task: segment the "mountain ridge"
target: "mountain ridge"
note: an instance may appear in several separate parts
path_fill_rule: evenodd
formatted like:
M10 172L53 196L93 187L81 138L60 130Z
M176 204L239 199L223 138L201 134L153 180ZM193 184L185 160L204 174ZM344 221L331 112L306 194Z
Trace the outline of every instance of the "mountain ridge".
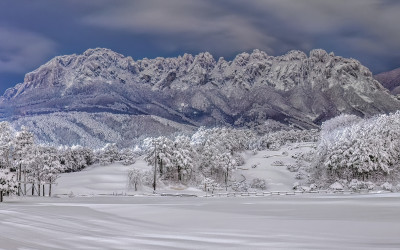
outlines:
M400 68L397 68L387 72L383 72L374 76L374 78L380 82L384 87L390 90L392 94L396 95L400 94Z
M400 102L391 95L379 82L374 79L371 72L357 60L340 57L320 49L310 51L309 56L300 51L291 51L284 55L275 57L258 50L248 53L239 54L231 61L220 58L216 61L208 51L194 56L189 54L173 58L162 58L134 60L108 49L97 48L87 50L83 54L59 56L26 75L23 83L18 84L13 88L8 89L0 99L0 115L2 119L16 120L27 115L33 116L58 112L76 112L99 113L103 112L136 116L141 115L151 115L194 127L205 126L222 126L251 127L262 126L266 120L271 119L300 128L315 128L323 121L342 113L370 116L381 113L387 113L400 109Z

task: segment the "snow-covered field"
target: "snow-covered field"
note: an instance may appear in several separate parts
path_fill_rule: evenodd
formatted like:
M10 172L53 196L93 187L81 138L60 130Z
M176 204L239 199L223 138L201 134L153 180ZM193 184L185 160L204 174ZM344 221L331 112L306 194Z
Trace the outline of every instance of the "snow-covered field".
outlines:
M400 249L400 243L400 194L335 195L331 194L300 194L293 196L274 195L262 197L203 197L204 191L193 187L177 186L164 186L157 190L158 193L193 193L199 197L175 197L151 196L151 188L144 188L135 193L127 188L127 173L130 168L150 168L140 159L132 166L117 164L106 166L92 166L80 172L63 174L54 190L55 197L6 197L6 202L0 205L0 249L373 249ZM249 180L256 177L267 179L267 191L289 191L295 181L294 174L288 171L285 166L275 166L272 162L281 161L285 164L293 164L295 160L291 156L297 153L309 150L312 145L300 144L299 147L285 147L278 151L262 151L255 155L248 152L243 154L247 163L235 172L234 178L245 178ZM112 195L126 193L136 196L120 196Z
M0 249L280 249L400 249L400 233L400 197L396 195L335 196L305 195L303 196L281 196L233 198L165 197L115 197L27 198L19 200L13 200L1 205L0 214Z

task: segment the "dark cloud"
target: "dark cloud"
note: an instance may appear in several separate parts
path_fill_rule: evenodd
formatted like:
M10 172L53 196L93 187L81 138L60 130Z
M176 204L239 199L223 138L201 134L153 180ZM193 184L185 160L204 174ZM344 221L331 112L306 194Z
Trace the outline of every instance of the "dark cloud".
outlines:
M140 34L157 34L164 39L156 45L162 48L176 50L202 50L206 49L217 54L230 56L239 51L247 51L253 48L263 49L269 53L277 55L292 49L308 50L319 47L332 50L344 56L352 56L356 58L363 53L371 55L371 59L378 55L383 55L389 57L398 56L394 53L400 49L400 27L396 24L400 22L400 1L354 0L350 1L344 0L334 1L312 0L218 0L214 1L180 0L165 1L161 0L150 0L142 2L133 1L86 16L81 20L88 25L99 26L110 29L121 29L125 31ZM365 61L374 70L376 62Z
M267 31L262 32L250 22L246 16L236 14L231 12L227 12L224 6L220 6L212 1L184 0L152 0L150 1L134 1L87 16L82 19L83 23L88 25L99 26L110 29L119 29L138 34L157 35L165 39L160 39L158 46L167 50L180 50L184 49L195 50L202 50L206 49L219 54L228 54L234 51L240 51L256 48L261 48L269 52L274 52L270 46L274 41L273 37L269 35Z
M255 48L261 49L272 55L279 55L293 49L308 51L314 48L322 48L339 55L358 59L375 73L400 67L400 14L400 1L393 0L245 0L86 0L54 1L50 0L5 0L0 2L0 69L1 91L15 83L3 79L15 80L15 74L20 72L22 81L23 73L34 69L56 55L74 53L80 53L88 48L99 47L107 47L134 58L165 56L174 56L185 53L198 53L202 51L211 51L216 57L223 56L230 59L239 52L250 51ZM14 77L7 78L8 74Z

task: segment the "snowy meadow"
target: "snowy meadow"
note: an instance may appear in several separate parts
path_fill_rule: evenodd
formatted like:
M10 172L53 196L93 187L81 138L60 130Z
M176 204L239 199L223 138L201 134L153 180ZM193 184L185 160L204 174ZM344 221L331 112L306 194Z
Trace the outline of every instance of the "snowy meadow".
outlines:
M98 149L37 144L33 134L26 129L16 131L6 122L0 123L0 151L1 155L0 188L3 203L0 203L0 249L189 249L227 249L306 248L357 249L376 248L397 249L400 245L397 234L400 228L397 212L399 208L399 150L400 113L363 119L348 115L342 115L322 124L321 130L273 129L261 132L248 129L218 128L209 129L201 128L195 133L166 137L148 138L134 148L120 148L115 144L108 144Z
M398 235L400 228L400 220L398 214L400 207L400 200L398 194L392 195L323 196L317 195L232 198L170 197L97 197L53 198L33 198L15 199L2 205L0 212L0 249L377 249L398 249L400 242Z

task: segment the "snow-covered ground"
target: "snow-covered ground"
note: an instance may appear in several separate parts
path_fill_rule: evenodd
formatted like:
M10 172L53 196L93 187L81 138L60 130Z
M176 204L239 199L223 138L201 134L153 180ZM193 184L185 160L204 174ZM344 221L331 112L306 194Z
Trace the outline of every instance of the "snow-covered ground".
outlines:
M396 195L374 195L338 196L304 195L302 196L280 196L236 198L166 197L112 197L34 198L14 199L0 205L0 249L400 249L400 233L400 197Z
M294 182L299 181L295 179L295 173L288 171L286 165L295 165L295 160L292 156L299 153L304 153L310 151L315 144L316 143L295 143L282 147L280 150L274 151L269 150L259 151L255 156L252 152L248 151L244 153L245 165L240 167L234 174L240 181L239 175L243 175L247 180L251 180L257 178L265 179L267 182L267 191L288 191L292 190ZM280 160L284 165L282 166L278 166L273 163Z
M62 174L60 178L56 181L58 182L54 189L55 189L54 194L70 194L79 195L102 194L123 193L127 191L128 172L131 166L125 166L119 163L104 166L98 165L91 166L79 172L69 173Z
M267 182L267 191L292 191L293 183L296 182L295 175L287 170L286 165L294 164L295 160L292 156L297 153L306 152L310 150L313 144L311 143L299 143L286 146L277 151L273 151L267 150L258 152L256 155L249 151L242 153L246 163L234 172L233 177L239 181L245 178L248 182L255 178L265 179ZM119 163L104 166L98 165L89 167L79 172L62 174L60 178L57 180L58 184L54 188L54 194L72 194L76 195L119 194L133 194L132 190L128 190L127 177L129 169L133 167L141 169L151 169L143 159L139 159L133 166L125 166ZM198 194L203 192L201 190L191 187L186 187L182 185L162 186L158 188L158 192L193 193ZM140 189L136 194L149 193L153 192L151 187L146 187ZM277 161L282 161L285 165L283 166L277 166L272 163ZM287 151L287 155L283 154Z
M144 195L153 193L150 187L136 192L127 189L127 174L130 167L151 169L141 159L132 166L124 166L118 163L107 166L93 166L77 173L63 174L53 192L56 197L6 197L6 202L0 205L0 249L373 249L400 249L400 215L400 194L392 194L337 195L331 194L300 194L293 196L274 195L262 197L203 197L204 191L196 188L176 185L160 187L157 192L194 193L199 197L171 197ZM295 164L294 154L310 150L312 144L299 144L285 147L278 151L262 151L255 155L249 152L243 153L247 163L235 172L234 178L250 180L257 177L267 179L267 191L289 191L295 181L294 174L288 171L285 166L275 166L273 162L280 160L285 164ZM118 196L111 194L135 194L135 196Z

